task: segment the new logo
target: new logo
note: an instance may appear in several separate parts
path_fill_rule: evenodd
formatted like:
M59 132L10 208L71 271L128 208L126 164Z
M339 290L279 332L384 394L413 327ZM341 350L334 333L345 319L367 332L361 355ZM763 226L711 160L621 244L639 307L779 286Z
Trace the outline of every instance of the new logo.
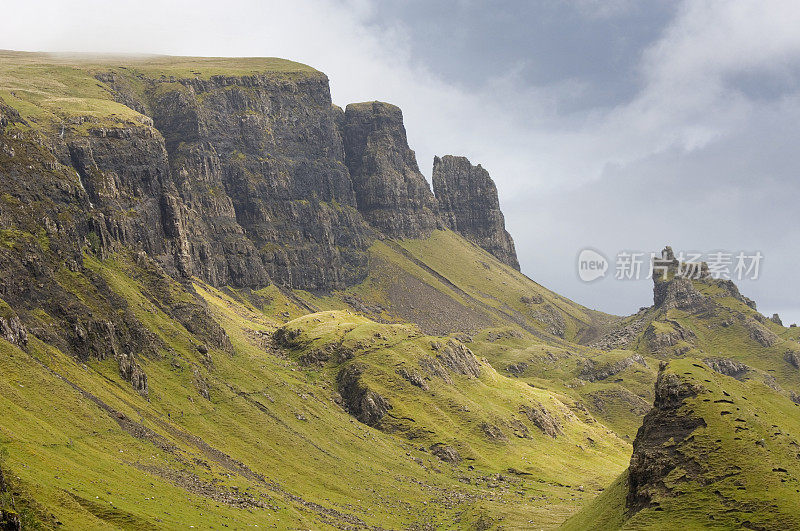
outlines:
M584 249L579 253L577 266L578 268L578 275L581 280L585 282L591 282L603 277L608 269L608 260L600 253L592 249Z

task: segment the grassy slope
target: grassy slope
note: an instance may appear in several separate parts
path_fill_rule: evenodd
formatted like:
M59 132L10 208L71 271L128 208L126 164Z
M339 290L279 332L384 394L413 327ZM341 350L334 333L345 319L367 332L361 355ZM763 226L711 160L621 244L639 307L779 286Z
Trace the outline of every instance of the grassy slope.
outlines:
M128 262L86 260L130 304L140 320L168 346L159 359L140 360L149 377L150 401L136 394L119 376L113 360L79 362L32 338L27 352L0 340L0 438L9 455L2 465L22 499L35 500L37 517L47 525L59 520L68 528L130 528L267 524L308 528L368 524L392 528L420 525L460 527L496 522L513 527L553 527L578 508L580 502L616 476L625 466L630 447L599 425L585 422L569 410L570 398L534 389L498 374L485 364L480 380L454 376L454 385L436 382L428 396L395 375L394 366L430 354L430 339L408 325L384 325L338 311L293 320L321 343L344 331L361 344L378 333L397 341L369 344L355 356L369 366L368 381L391 401L399 417L414 418L433 433L412 440L407 429L386 433L358 423L333 401L335 367L311 369L299 365L294 352L287 355L264 344L264 335L280 324L238 297L198 284L197 288L231 338L235 353L212 351L207 359L196 350L197 340L143 295ZM508 443L492 443L476 428L483 419L509 420L524 401L543 402L562 418L565 434L554 441L528 423L529 437L518 438L508 431ZM466 459L460 466L445 465L426 450L434 441L456 444ZM200 397L200 380L208 385L211 400ZM587 460L580 466L573 461L577 450ZM323 319L332 329L321 328L315 319ZM73 279L77 293L82 283Z
M363 283L335 296L318 298L307 294L299 294L308 304L321 309L338 309L347 306L347 296L356 296L370 307L381 308L373 317L397 321L414 322L434 333L450 334L469 341L470 348L487 359L499 373L509 375L508 367L522 362L528 366L516 376L525 383L572 397L621 435L632 440L651 399L658 361L647 355L648 367L636 365L609 379L590 383L578 378L586 359L594 359L601 365L611 356L628 357L636 352L606 353L578 343L600 334L615 321L615 317L587 309L548 290L517 271L499 262L483 250L450 231L436 231L430 238L397 242L378 241L371 247L370 274ZM563 338L551 333L554 322L563 332Z
M689 439L680 444L679 451L696 460L700 471L693 472L677 468L667 476L667 486L673 489L673 496L657 498L658 509L644 509L628 520L623 517L624 497L627 493L624 477L571 519L565 528L581 529L587 522L598 521L610 522L609 528L644 529L662 529L665 521L675 528L713 528L796 529L800 524L796 511L800 498L800 463L798 451L800 447L800 406L757 381L741 381L716 373L693 359L671 361L667 370L704 388L705 392L685 402L683 407L705 420L707 426L697 428Z

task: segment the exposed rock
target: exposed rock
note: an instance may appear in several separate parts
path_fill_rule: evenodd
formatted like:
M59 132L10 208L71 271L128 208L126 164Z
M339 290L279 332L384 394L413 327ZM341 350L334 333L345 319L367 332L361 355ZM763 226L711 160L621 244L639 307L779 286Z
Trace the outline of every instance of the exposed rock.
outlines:
M298 339L300 335L300 330L287 327L286 325L275 330L272 337L275 343L278 347L290 349L299 347L303 344Z
M654 276L654 306L665 311L674 308L692 312L696 312L708 309L710 306L710 301L703 296L694 286L691 279L677 276L669 280L663 281Z
M420 358L419 363L420 367L429 375L439 377L446 383L452 385L453 382L447 370L438 359L428 356Z
M660 329L654 321L645 329L644 338L652 350L658 352L674 346L681 342L692 342L696 336L690 329L684 328L678 321L668 320L660 323L670 326L670 331L664 331Z
M490 440L498 442L505 442L509 439L498 426L483 422L480 427L483 432Z
M640 354L635 354L610 364L598 365L594 360L590 359L585 360L583 368L579 376L581 379L594 382L595 381L604 380L623 371L629 367L637 363L647 368L646 360Z
M648 323L645 319L636 319L622 326L617 327L590 344L590 346L604 350L624 349L634 341L642 331Z
M193 366L193 380L195 387L200 395L207 400L210 400L210 387L208 383L197 366Z
M367 387L362 378L365 368L362 364L353 363L341 369L337 377L338 390L344 402L345 409L359 421L370 426L377 427L385 414L391 407L387 400Z
M517 363L508 365L506 369L512 376L518 377L524 373L528 369L528 364L524 362L519 362Z
M321 366L330 360L331 356L328 349L319 349L317 348L305 353L300 356L299 361L302 365L309 366Z
M795 369L800 369L800 354L796 351L790 350L785 353L784 358L787 362L791 364Z
M778 313L774 313L770 319L772 322L781 326L783 326L782 320L781 319Z
M437 353L436 359L451 371L455 373L476 378L480 376L480 365L471 350L459 341L451 340Z
M541 404L536 404L532 405L526 405L520 406L520 411L527 416L534 425L544 433L550 437L555 438L563 433L561 424L557 418L553 415Z
M418 167L414 152L408 146L401 110L395 106L380 102L349 104L345 111L343 131L346 164L351 176L358 210L369 223L389 237L426 237L440 225L437 202Z
M629 490L626 501L626 509L630 515L652 504L652 498L657 495L670 495L670 490L665 483L666 476L678 466L688 470L696 469L698 465L692 462L690 457L678 451L679 445L697 428L706 425L704 420L681 408L685 400L696 396L705 390L698 385L684 380L674 374L661 370L657 379L655 389L655 399L653 408L645 417L633 445L633 452L629 469Z
M428 391L429 387L423 376L413 369L409 371L405 368L402 367L397 370L397 374L410 383L415 386L420 388Z
M26 124L25 120L22 119L18 111L12 107L6 105L4 101L0 98L0 130L1 130L10 124L21 123Z
M132 387L142 395L147 397L148 393L148 387L147 376L135 359L132 353L129 352L125 353L118 353L116 356L120 373L123 378L131 383Z
M724 375L733 377L737 379L742 379L745 375L752 370L750 367L743 363L727 358L707 358L702 361L711 369Z
M778 336L757 322L753 319L748 319L745 326L746 326L752 339L765 347L770 347L775 345L779 340Z
M505 228L504 217L500 209L496 186L486 170L479 165L474 167L466 157L447 156L434 158L432 178L434 192L439 204L440 213L447 227L459 233L469 240L481 247L503 262L519 270L519 265L513 240Z
M742 302L752 309L757 310L756 304L754 301L745 296L740 293L737 286L733 281L728 279L729 280L717 280L716 282L719 287L722 288L724 294L732 297Z
M535 304L540 304L544 302L544 298L539 294L534 293L534 294L522 296L520 300L522 303L530 305Z
M27 331L16 314L9 313L5 315L0 315L0 337L11 343L21 346L27 345L28 339ZM0 301L0 305L3 305L2 301ZM0 306L0 311L2 311L2 306Z
M440 443L436 443L430 447L431 453L443 461L455 465L459 464L461 460L459 452L450 446L445 445Z
M366 251L373 234L357 211L351 178L345 164L340 127L342 111L332 106L327 78L317 71L290 78L265 74L184 79L139 77L135 81L138 92L132 90L125 76L115 73L97 75L118 101L150 116L138 124L107 124L89 129L88 136L62 130L62 138L49 138L62 163L72 167L80 178L81 206L95 214L92 229L103 253L123 246L144 250L171 274L184 277L195 274L215 286L227 285L260 288L274 280L283 286L330 290L358 282L366 273ZM63 202L65 198L53 196L54 201Z
M261 287L273 279L285 286L312 289L334 289L360 280L365 272L369 232L355 209L356 203L346 166L339 127L341 112L332 106L327 78L318 72L289 81L265 75L236 77L216 76L209 80L187 79L152 94L155 126L163 133L176 186L187 208L185 224L191 233L202 236L189 247L199 274L216 285L225 284Z

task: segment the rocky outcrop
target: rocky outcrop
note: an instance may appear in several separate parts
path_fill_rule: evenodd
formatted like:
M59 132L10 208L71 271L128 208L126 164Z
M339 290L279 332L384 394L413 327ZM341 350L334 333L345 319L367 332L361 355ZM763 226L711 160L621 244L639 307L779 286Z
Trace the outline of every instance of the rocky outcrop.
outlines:
M703 361L707 366L718 373L738 379L742 379L749 372L753 369L743 363L727 358L718 358L706 358Z
M656 352L660 352L677 345L682 342L690 343L697 337L690 329L686 328L676 321L672 320L665 321L657 321L651 322L645 330L643 336L649 348Z
M446 156L434 158L432 178L434 192L439 204L440 214L446 226L484 249L503 262L519 270L519 265L513 240L506 230L504 217L500 209L496 186L486 170L479 165L473 166L466 157Z
M786 352L784 356L784 360L794 367L796 369L800 369L800 354L796 351L791 350Z
M427 391L429 387L425 379L419 372L414 369L408 370L402 367L397 370L397 374L410 383L415 386Z
M705 421L682 407L685 400L692 398L703 392L703 388L674 374L666 372L662 368L656 381L654 406L645 417L633 445L633 452L629 469L629 490L626 500L627 513L632 514L642 509L653 505L653 497L670 494L670 490L664 482L668 474L678 466L688 470L694 470L699 466L692 462L690 457L679 452L680 445L697 428L705 425Z
M626 348L633 343L648 323L645 319L635 319L623 325L613 329L590 344L592 346L606 351Z
M451 340L439 349L436 358L444 367L457 374L478 378L481 371L480 365L471 350L459 341Z
M709 307L709 302L694 286L691 279L680 277L675 277L666 281L656 280L654 284L654 305L660 309L667 310L674 308L692 312L702 311Z
M384 416L391 407L387 400L367 386L363 381L362 375L366 369L362 364L353 363L341 369L337 377L338 391L343 400L345 409L359 421L373 427L377 427Z
M583 368L579 376L580 378L591 382L604 380L621 372L635 364L639 364L647 368L646 360L639 354L634 355L624 358L613 363L605 364L597 364L594 360L590 359L585 360Z
M532 405L524 405L520 407L520 411L540 430L545 434L553 438L555 438L563 433L561 424L558 419L552 414L541 404L534 404Z
M755 319L749 319L745 322L745 326L749 332L750 338L764 347L771 347L778 343L779 339L777 335L757 322Z
M504 432L496 425L485 422L480 425L480 427L486 437L490 440L496 442L507 442L508 439Z
M458 465L461 461L461 457L458 451L452 447L441 443L438 443L431 446L430 449L431 453L437 457L442 461L455 465Z
M5 302L0 299L0 337L11 343L21 346L27 345L28 341L28 335L26 329L16 314Z
M351 176L358 210L371 225L388 237L411 238L425 237L440 226L437 203L426 180L419 170L414 152L409 148L401 110L395 106L380 102L349 104L345 110L343 122L343 134L346 164Z

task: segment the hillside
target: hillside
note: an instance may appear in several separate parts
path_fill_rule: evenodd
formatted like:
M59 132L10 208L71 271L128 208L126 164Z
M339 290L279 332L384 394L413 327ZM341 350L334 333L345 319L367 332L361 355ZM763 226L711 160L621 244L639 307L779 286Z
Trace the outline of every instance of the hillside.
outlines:
M332 106L327 76L305 65L274 58L89 57L0 52L0 464L0 523L8 528L122 529L275 527L310 529L530 529L603 522L613 526L658 526L665 511L697 526L706 507L726 525L792 526L792 438L793 418L800 393L800 333L762 316L730 281L683 278L668 252L668 276L655 282L653 306L625 318L590 310L547 289L520 272L513 240L506 230L495 186L486 170L459 156L436 157L432 191L407 141L401 109L381 101ZM755 451L743 438L741 421L758 435ZM665 438L658 425L677 424L680 438ZM756 492L784 479L770 501ZM677 402L671 388L695 390Z
M583 529L600 522L602 527L632 529L661 529L665 520L680 528L699 528L794 529L800 526L796 510L800 486L798 482L798 405L761 382L739 380L716 372L698 360L682 359L671 362L658 376L655 408L646 416L637 436L630 468L609 489L566 523L566 529Z

